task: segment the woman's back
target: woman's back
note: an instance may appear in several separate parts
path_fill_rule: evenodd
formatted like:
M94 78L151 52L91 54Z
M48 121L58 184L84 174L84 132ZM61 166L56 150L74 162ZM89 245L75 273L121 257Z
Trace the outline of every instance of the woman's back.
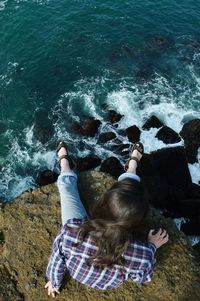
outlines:
M77 246L73 245L78 242L78 231L75 231L86 219L69 219L55 239L52 253L54 253L52 257L58 264L53 273L58 276L56 282L59 281L59 272L62 276L63 269L67 269L71 276L78 281L88 286L98 289L106 290L118 287L124 280L131 279L136 282L141 283L150 282L155 262L154 255L156 249L154 245L148 242L144 243L139 241L130 242L122 256L125 259L124 266L115 264L111 266L103 268L88 265L86 260L97 252L97 247L95 241L90 235L86 235L82 243ZM50 262L47 269L47 275L52 272L50 268L53 264ZM61 256L63 260L60 260ZM57 286L60 283L56 283Z

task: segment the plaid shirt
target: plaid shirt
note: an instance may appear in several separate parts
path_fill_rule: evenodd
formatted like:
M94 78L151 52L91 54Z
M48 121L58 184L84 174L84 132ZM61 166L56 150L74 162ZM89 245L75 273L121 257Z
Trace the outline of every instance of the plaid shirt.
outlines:
M94 241L88 234L85 238L82 244L76 247L72 246L73 242L77 242L77 231L73 232L69 231L71 227L77 227L87 219L76 219L74 218L67 221L68 222L64 225L54 241L51 256L47 267L46 276L51 282L53 288L58 288L61 286L63 277L65 272L68 271L71 276L79 282L96 289L108 290L119 286L124 280L131 279L136 282L143 283L151 281L153 270L155 263L154 254L156 250L155 245L151 243L135 242L129 244L126 250L122 255L125 260L125 266L115 265L112 267L102 269L86 265L86 259L97 252L97 248Z

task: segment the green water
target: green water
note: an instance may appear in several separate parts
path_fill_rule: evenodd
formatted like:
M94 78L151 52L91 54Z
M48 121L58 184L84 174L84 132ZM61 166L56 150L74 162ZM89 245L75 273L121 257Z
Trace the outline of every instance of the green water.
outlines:
M58 138L63 137L68 140L74 154L82 155L93 152L95 141L79 137L72 132L71 127L74 121L85 115L91 115L104 121L107 116L103 104L107 103L108 107L115 109L126 116L120 125L121 128L133 124L141 126L146 117L154 113L170 126L178 131L183 123L189 119L199 117L200 65L200 3L193 1L103 1L9 1L0 1L0 161L1 165L0 180L0 199L11 199L29 187L34 186L33 180L39 170L46 168L53 168L55 159L54 146ZM103 159L111 153L100 147L96 150ZM46 134L41 140L34 128L45 128ZM80 141L85 142L82 150Z

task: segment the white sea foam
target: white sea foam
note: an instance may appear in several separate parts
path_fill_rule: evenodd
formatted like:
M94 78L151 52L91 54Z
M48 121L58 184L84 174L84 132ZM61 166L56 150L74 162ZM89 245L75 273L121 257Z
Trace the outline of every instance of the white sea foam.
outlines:
M7 2L7 0L3 0L5 1L0 1L0 11L4 10L6 6Z

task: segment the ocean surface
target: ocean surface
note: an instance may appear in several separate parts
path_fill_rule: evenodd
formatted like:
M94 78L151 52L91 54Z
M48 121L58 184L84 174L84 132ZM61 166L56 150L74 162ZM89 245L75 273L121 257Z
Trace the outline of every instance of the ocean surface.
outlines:
M134 124L141 127L147 118L153 114L159 118L167 125L179 132L185 122L191 119L200 117L200 2L191 0L165 0L161 1L139 0L116 1L58 0L0 0L0 200L4 201L11 200L29 188L35 187L34 180L40 170L55 168L55 142L62 137L68 141L70 150L76 155L81 156L96 154L104 159L111 155L111 151L104 146L96 144L95 138L83 138L72 132L72 124L85 116L94 116L102 121L101 131L110 130L106 118L108 108L113 109L124 115L117 129L123 129ZM154 137L158 129L142 132L141 139L147 152L166 146ZM199 153L199 162L189 166L193 180L196 184L200 179L200 150Z

